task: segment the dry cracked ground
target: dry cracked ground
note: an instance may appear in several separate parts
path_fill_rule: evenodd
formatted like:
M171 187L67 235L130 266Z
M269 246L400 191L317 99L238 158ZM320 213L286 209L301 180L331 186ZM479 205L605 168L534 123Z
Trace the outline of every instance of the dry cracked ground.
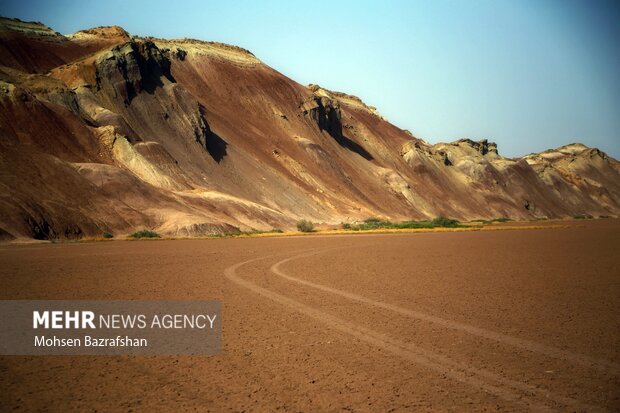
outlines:
M40 245L7 245L0 248L0 291L3 299L218 299L223 301L223 352L220 356L134 357L100 356L0 357L0 411L438 411L618 411L620 407L620 221L608 219L571 224L569 228L528 230L322 236L267 238L117 242Z

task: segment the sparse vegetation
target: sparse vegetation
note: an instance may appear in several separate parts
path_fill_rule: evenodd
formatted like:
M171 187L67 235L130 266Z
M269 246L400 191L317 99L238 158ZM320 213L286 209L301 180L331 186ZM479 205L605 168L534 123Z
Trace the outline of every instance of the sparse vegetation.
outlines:
M102 237L106 239L110 239L114 237L114 235L112 233L108 232L104 232L102 236Z
M218 234L214 234L213 237L234 237L248 235L254 235L274 233L283 233L282 229L277 228L273 228L273 229L266 231L255 230L253 229L249 231L243 231L227 232Z
M460 224L458 220L451 219L443 216L441 216L434 218L431 222L431 224L435 227L441 227L454 228L459 226Z
M499 217L501 218L496 218L487 220L483 219L470 220L469 222L476 222L483 223L487 224L497 222L508 222L512 221L512 219L505 217Z
M305 220L301 220L297 222L297 229L301 232L314 232L314 225L311 221Z
M144 238L160 238L160 235L154 231L143 229L145 230L138 231L131 234L130 237L133 238L137 239Z
M582 214L574 216L574 219L593 219L593 216L591 215L585 214Z
M372 217L365 220L361 223L356 225L351 225L351 229L357 231L380 229L389 228L396 228L394 223L387 220L383 220L376 218Z
M387 220L383 220L376 218L369 218L358 224L348 224L348 228L342 227L345 229L350 229L354 231L362 231L380 229L417 229L426 228L430 229L439 227L452 228L462 227L459 221L441 216L429 221L406 221L395 223Z
M351 229L351 224L349 223L343 223L341 224L342 228L343 229Z

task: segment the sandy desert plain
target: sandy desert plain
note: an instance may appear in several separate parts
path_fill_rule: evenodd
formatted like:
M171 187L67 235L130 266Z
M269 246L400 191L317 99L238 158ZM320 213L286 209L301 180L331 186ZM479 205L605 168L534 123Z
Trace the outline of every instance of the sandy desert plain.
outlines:
M620 219L565 221L560 228L489 231L330 235L286 237L8 245L0 246L0 293L2 299L176 299L220 299L223 303L223 353L218 356L90 356L0 357L0 406L2 411L540 411L619 411L620 403Z

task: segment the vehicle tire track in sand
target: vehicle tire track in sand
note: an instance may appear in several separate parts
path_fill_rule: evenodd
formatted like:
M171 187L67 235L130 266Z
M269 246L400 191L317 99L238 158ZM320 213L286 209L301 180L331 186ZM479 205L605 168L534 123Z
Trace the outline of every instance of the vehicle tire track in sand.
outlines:
M383 349L403 358L462 383L481 389L502 399L522 406L529 411L556 411L559 406L549 407L548 402L585 411L605 411L598 407L584 404L578 401L568 397L553 395L539 388L505 378L484 370L471 367L462 363L453 361L448 358L386 336L364 327L356 325L340 318L321 311L283 295L262 287L237 275L237 270L244 265L271 257L267 256L252 259L235 264L225 269L224 274L231 281L260 295L293 309L325 324L336 330L343 332L371 345Z
M413 318L437 324L447 328L460 331L532 352L563 360L568 360L579 365L606 371L616 375L620 375L620 364L571 352L532 341L515 337L467 324L445 319L418 311L371 299L363 296L294 277L287 274L280 269L281 265L294 260L322 253L336 248L326 250L308 252L284 259L272 265L270 269L274 274L290 281L326 292L344 297L351 300L387 310Z

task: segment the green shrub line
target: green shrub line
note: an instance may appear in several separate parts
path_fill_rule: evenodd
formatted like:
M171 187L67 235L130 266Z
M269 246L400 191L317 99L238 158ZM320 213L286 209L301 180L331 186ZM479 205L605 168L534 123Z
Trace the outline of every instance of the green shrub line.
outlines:
M143 229L145 230L138 231L133 233L129 235L129 237L137 239L144 238L160 238L159 234L151 230L149 230Z
M106 239L110 239L114 237L114 235L112 233L108 232L104 232L102 235L102 237Z
M440 216L428 221L429 220L421 221L406 221L395 223L387 220L383 220L376 218L369 218L358 224L342 224L342 229L349 229L355 231L361 231L379 229L406 229L441 228L454 228L463 227L459 221L445 217Z

